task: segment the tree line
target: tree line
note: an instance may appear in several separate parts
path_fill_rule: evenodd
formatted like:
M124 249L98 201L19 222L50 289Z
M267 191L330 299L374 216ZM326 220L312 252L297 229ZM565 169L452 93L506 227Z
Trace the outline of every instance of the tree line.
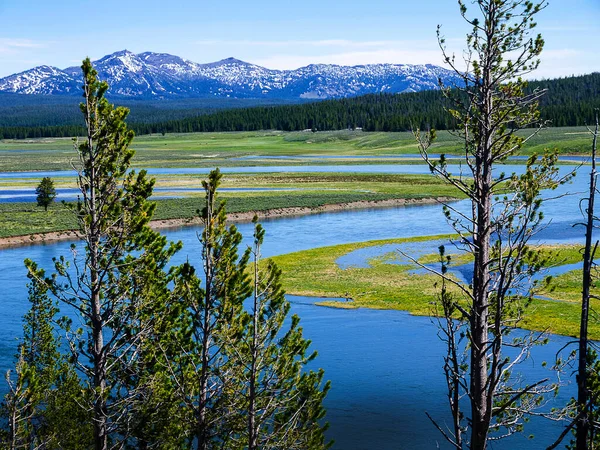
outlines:
M303 104L228 109L208 114L197 111L193 117L181 117L170 120L160 119L168 110L156 112L153 119L145 122L133 121L130 126L137 134L168 133L251 131L266 130L298 131L307 129L320 130L337 130L361 128L366 131L407 131L418 127L424 129L429 127L441 130L453 129L457 122L448 112L449 105L443 92L438 90L414 93L396 94L383 93ZM600 107L600 72L587 75L531 82L525 89L526 94L538 89L547 89L547 95L540 98L540 116L552 126L581 126L586 124L596 108ZM20 139L46 137L65 137L85 134L83 125L70 124L50 126L0 126L0 138Z
M140 99L111 95L109 90L106 98L130 109L129 123L154 123L185 119L200 115L209 114L228 109L303 103L308 101L300 99L296 100L255 98L257 99L215 98L178 98ZM80 100L79 95L26 95L0 92L0 127L13 127L40 128L62 126L77 126L81 127L85 125L78 107Z

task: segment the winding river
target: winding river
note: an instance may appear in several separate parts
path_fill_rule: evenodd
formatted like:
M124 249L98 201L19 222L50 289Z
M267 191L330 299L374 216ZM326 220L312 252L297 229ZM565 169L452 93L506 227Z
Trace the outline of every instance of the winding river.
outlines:
M326 400L327 418L331 425L328 436L336 441L335 449L410 449L447 448L441 437L425 416L426 411L441 422L448 417L442 366L443 347L436 333L436 325L428 318L411 316L403 312L360 309L346 310L316 307L313 299L289 296L293 312L300 314L305 333L319 353L314 365L325 369L327 378L332 380L332 388ZM357 210L264 220L266 235L263 253L267 256L324 246L367 240L448 233L452 231L445 221L439 204L381 209ZM17 337L21 335L21 318L28 308L25 271L22 261L28 257L49 269L53 257L60 255L68 256L70 243L61 242L50 244L0 250L0 279L2 306L0 333L0 372L12 366ZM581 217L578 203L580 195L560 196L565 193L585 192L587 177L583 174L567 185L548 195L559 196L545 207L549 223L536 238L545 243L583 242L583 230L571 227ZM560 426L539 420L535 420L526 426L526 433L494 444L493 449L526 448L544 448L560 433ZM550 344L534 350L533 357L519 368L528 379L551 376L542 366L542 361L552 361L555 353L570 339L553 335ZM184 249L174 257L173 264L188 260L198 263L199 247L196 235L197 227L167 230L168 239L183 241ZM395 173L425 173L423 166L393 165ZM555 404L562 405L574 391L572 385L563 388ZM251 242L252 224L239 224L247 245ZM378 166L367 166L348 166L358 173ZM528 434L535 434L535 440L526 440ZM456 207L465 208L465 202L457 202ZM272 166L261 171L274 171ZM338 171L341 166L330 166Z

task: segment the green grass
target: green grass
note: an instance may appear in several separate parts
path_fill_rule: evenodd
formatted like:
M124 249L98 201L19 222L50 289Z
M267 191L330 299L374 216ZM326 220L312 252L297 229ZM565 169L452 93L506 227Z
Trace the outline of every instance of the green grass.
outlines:
M436 276L430 275L416 277L407 273L411 267L403 265L387 264L381 259L370 260L371 267L342 269L334 262L340 257L355 250L370 246L408 242L425 241L433 238L421 238L380 240L326 247L297 252L272 258L283 271L284 287L288 293L298 295L339 298L352 297L353 303L330 301L321 304L330 306L363 307L382 309L400 309L410 311L415 314L426 315L431 313L432 307L430 303L435 297Z
M408 272L416 266L391 264L387 257L383 257L370 260L370 267L341 269L335 262L338 258L357 249L372 246L447 238L444 236L372 241L326 247L297 252L272 258L283 271L284 288L290 294L320 297L341 298L352 297L352 302L333 300L321 302L324 306L348 308L364 307L368 308L405 310L417 315L433 315L436 311L435 304L436 296L439 292L439 278L431 274L418 275ZM576 274L569 273L557 278L553 281L554 292L543 291L542 295L552 296L553 300L534 299L526 310L524 320L519 324L522 328L573 336L577 334L579 327L580 307L574 294L581 289ZM580 260L579 248L575 246L556 247L544 247L544 251L549 252L562 264ZM600 339L600 322L594 321L590 326L590 338ZM600 308L600 301L594 299L592 307ZM455 287L453 291L458 294Z
M341 155L350 158L357 155L377 156L419 153L413 135L409 132L399 132L393 133L352 131L312 132L264 132L199 133L138 136L132 145L137 152L133 163L138 167L199 167L265 165L340 164L356 163L365 164L380 163L385 160L359 160L354 159L318 160L285 160L269 159L270 156ZM70 162L77 157L71 139L67 138L46 138L26 140L0 140L0 171L51 170L66 170L70 168ZM546 148L558 148L561 154L586 154L589 150L591 138L584 127L550 128L542 131L525 146L524 153L541 152ZM440 131L431 151L437 153L459 153L461 149L460 141L445 131ZM260 156L264 158L248 160L233 160L245 156Z
M36 233L71 230L76 228L76 222L74 214L66 209L64 205L57 203L50 205L47 211L33 203L0 203L0 237L19 236Z
M227 200L227 211L232 212L262 211L272 209L291 207L318 207L328 204L333 204L394 199L414 199L444 197L460 198L457 191L434 177L414 175L342 174L333 173L321 174L298 174L228 175L223 178L223 187L246 188L260 187L302 189L295 191L230 192L222 192L221 197ZM32 203L0 203L0 237L19 236L36 233L70 230L77 227L72 214L61 202L56 202L46 211ZM193 218L202 204L203 193L199 192L189 197L173 199L156 200L157 204L155 219L168 219ZM157 181L157 185L162 187L177 186L200 187L201 176L161 176ZM35 182L18 180L4 180L0 185L5 189L19 187L35 187ZM74 179L57 179L56 187L74 187ZM160 195L169 194L161 191Z

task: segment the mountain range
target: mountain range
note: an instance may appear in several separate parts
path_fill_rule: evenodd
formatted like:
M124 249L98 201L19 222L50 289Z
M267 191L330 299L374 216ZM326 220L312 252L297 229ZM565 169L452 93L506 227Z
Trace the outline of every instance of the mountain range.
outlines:
M124 50L106 56L93 63L101 78L109 82L111 96L146 99L173 98L262 98L287 100L343 98L378 92L401 93L437 89L439 78L446 85L458 84L460 80L452 71L433 65L377 64L354 66L344 66L325 64L313 64L293 70L273 70L232 58L228 58L214 63L200 64L169 54L148 52L137 54ZM32 69L0 79L0 92L25 94L66 95L80 95L82 80L81 70L78 66L61 69L50 66L39 66Z

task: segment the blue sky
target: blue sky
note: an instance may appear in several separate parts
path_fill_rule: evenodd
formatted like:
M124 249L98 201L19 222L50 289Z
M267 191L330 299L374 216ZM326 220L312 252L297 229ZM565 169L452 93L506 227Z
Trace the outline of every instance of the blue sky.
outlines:
M456 0L253 0L177 0L172 2L151 0L0 0L0 77L44 64L62 68L79 64L86 55L96 59L118 50L126 49L136 52L150 51L171 53L200 63L216 61L230 56L274 69L293 69L310 63L363 64L384 62L395 63L442 63L435 35L436 26L441 23L451 49L460 52L468 29L460 17ZM563 76L600 71L600 0L551 0L549 6L538 15L538 30L547 41L540 69L534 74L535 78Z

